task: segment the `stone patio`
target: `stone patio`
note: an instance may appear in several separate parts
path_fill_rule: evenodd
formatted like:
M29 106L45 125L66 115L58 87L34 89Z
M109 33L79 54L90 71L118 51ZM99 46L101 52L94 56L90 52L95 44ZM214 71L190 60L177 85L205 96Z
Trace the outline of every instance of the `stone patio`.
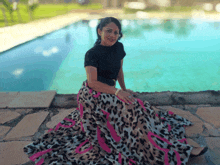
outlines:
M23 147L40 137L59 122L72 111L76 110L77 105L76 98L76 94L68 95L62 95L56 94L56 91L43 91L41 92L32 92L28 93L18 92L0 92L0 165L33 165L34 163L28 159L27 155L23 151ZM166 111L171 111L192 121L194 125L190 127L186 127L187 142L194 146L208 146L209 148L208 152L202 156L191 160L187 163L190 165L220 165L220 91L203 91L201 92L193 92L189 93L171 92L138 93L138 97L143 100L148 100L155 111L161 110ZM68 14L49 19L39 20L26 24L17 25L10 27L0 28L0 52L2 52L29 41L33 39L69 25L81 19L98 19L107 16L114 16L123 19L136 19L136 14L125 14L120 10L103 10L101 11L74 11ZM183 16L179 14L159 13L148 13L149 18L159 18L163 19L172 18L182 18ZM220 19L220 15L213 15L203 15L203 19Z
M38 92L0 92L0 108L14 108L18 107L22 108L37 107L41 108L49 106L56 93L56 91L40 91Z
M76 110L77 103L76 98L76 94L69 95L56 94L48 106L43 108L38 107L36 102L32 108L23 108L21 107L0 109L0 164L9 165L21 164L24 165L32 165L34 163L28 159L27 155L23 151L23 147L45 134L49 129L54 127L70 113ZM173 96L172 92L167 92L171 94L169 98L163 98L169 94L163 93L158 94L158 99L156 99L155 93L138 93L137 97L143 100L143 98L152 98L151 105L153 110L171 111L192 121L195 125L185 128L188 143L194 146L208 146L209 148L208 152L202 156L197 158L192 159L187 163L190 165L194 164L195 165L220 165L220 126L219 120L220 116L220 104L178 104L164 105L167 99L171 98ZM183 93L179 93L182 98L186 100ZM215 100L220 103L220 98ZM38 98L44 100L44 97ZM31 94L35 95L34 92Z

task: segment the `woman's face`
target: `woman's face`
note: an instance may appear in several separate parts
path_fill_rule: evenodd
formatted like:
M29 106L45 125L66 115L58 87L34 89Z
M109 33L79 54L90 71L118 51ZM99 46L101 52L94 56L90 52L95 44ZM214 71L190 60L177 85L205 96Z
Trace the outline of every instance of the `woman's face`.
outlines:
M98 29L98 33L101 37L101 42L100 44L104 46L110 46L114 45L117 41L119 37L119 29L117 25L114 23L112 22L108 24L104 27L103 28L102 30Z

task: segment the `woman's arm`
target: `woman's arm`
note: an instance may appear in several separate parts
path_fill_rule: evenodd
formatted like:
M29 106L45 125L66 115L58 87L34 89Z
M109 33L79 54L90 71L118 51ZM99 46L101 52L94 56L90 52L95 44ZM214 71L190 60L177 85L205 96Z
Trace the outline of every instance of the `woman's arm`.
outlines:
M121 67L119 71L117 79L120 85L122 90L126 91L126 89L124 79L123 68L122 70L123 66L123 58L121 61Z
M101 82L97 81L97 68L92 66L86 66L85 68L86 70L88 83L89 87L90 87L94 90L98 92L108 93L111 94L116 94L114 93L118 90L113 86L110 86ZM132 96L130 99L130 93L126 91L124 91L124 89L126 90L124 83L123 74L122 69L121 69L120 73L118 79L119 77L120 86L121 86L123 90L120 90L117 95L119 97L123 100L128 104L130 103L128 102L134 102L135 100ZM122 66L120 67L122 68ZM123 86L124 84L124 88Z
M86 66L85 68L86 70L88 83L89 87L98 92L102 92L110 94L116 94L114 93L118 90L113 86L110 86L104 83L97 81L97 68L92 66Z

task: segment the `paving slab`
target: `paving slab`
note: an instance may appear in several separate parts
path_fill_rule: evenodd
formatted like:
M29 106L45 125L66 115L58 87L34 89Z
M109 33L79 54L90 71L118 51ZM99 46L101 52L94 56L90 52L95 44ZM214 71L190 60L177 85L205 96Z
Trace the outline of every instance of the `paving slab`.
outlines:
M43 112L33 113L35 114L30 114L26 116L10 131L3 140L16 139L27 136L30 136L34 135L37 131L42 122L44 121L46 117L49 113L50 112L41 111Z
M203 155L198 157L190 159L189 160L187 164L188 165L208 165L208 164L205 158L205 155Z
M155 106L155 108L160 109L166 110L172 106Z
M220 152L220 137L205 137L207 145L208 145L211 154L211 158L212 162L216 165L219 165L220 163L220 156L219 158Z
M220 131L212 126L211 124L205 122L204 125L206 129L205 130L202 135L205 136L219 136L220 138Z
M189 111L185 111L178 108L170 107L169 107L165 110L167 111L171 111L175 114L182 116L184 115L188 116L192 115Z
M212 149L219 148L219 152L220 150L220 137L205 137L207 144L211 150Z
M0 126L0 136L4 136L10 129L12 127L6 126Z
M185 127L186 137L196 137L197 135L202 133L203 131L203 122L198 122L194 123L194 125Z
M207 122L212 124L217 128L219 128L220 126L220 107L201 107L197 110L196 114L199 116Z
M26 114L32 111L34 109L15 109L15 112L20 113L22 115Z
M59 113L51 118L51 121L50 121L45 125L49 128L54 128L54 126L55 126L60 122L73 111L77 109L75 108L71 108L73 109L67 109L69 110L63 109L59 109L59 111L58 109Z
M0 108L6 108L8 104L16 98L18 94L18 92L0 92Z
M27 155L23 152L23 147L31 143L31 141L14 141L10 142L1 142L0 145L0 165L20 165L29 161L29 159Z
M185 138L187 139L187 143L195 147L200 147L200 145L190 138Z
M56 91L54 90L50 90L52 91L47 91L29 92L19 92L19 93L16 98L11 101L7 106L10 108L41 108L45 108L49 107L56 94Z
M198 107L211 107L211 105L209 104L199 104Z
M203 122L203 121L194 115L189 112L189 113L186 114L188 115L184 114L180 114L181 116L187 119L193 123L198 122Z
M19 116L21 115L19 113L8 110L2 110L4 111L0 111L0 123L3 124L6 122L7 122L18 117Z
M198 107L198 105L185 105L185 108L188 109L194 109Z

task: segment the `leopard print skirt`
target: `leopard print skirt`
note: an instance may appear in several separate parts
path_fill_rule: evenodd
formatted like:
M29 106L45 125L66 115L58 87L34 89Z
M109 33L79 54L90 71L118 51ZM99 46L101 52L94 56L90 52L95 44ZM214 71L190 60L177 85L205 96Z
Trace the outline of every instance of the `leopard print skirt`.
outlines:
M90 165L122 165L185 165L188 161L191 151L193 147L187 144L184 127L192 125L190 121L170 111L166 112L161 111L155 112L151 107L148 101L143 101L137 97L135 103L128 104L115 95L95 91L87 85L87 81L84 81L80 90L77 96L78 108L67 116L58 124L41 137L24 147L24 151L32 161L39 165Z

